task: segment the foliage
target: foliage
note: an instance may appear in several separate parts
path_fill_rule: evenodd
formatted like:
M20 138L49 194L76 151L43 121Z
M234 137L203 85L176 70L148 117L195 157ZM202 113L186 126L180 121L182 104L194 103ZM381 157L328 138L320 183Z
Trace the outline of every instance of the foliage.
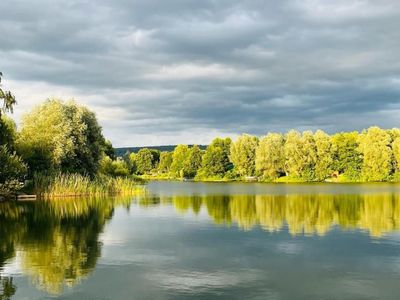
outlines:
M196 175L198 170L201 166L202 160L202 156L203 154L200 148L196 145L195 145L190 148L189 149L188 154L183 164L183 177L188 178L194 178Z
M207 148L203 156L202 165L198 172L197 178L201 179L202 178L212 177L223 178L227 172L233 168L233 166L229 159L230 153L231 139L229 138L221 139L223 138L215 138L212 142Z
M83 106L78 105L74 101L64 102L54 99L45 101L44 104L38 106L30 113L24 116L21 131L17 143L18 149L29 166L31 172L40 171L44 171L49 169L64 172L74 172L82 174L87 174L93 177L97 172L101 158L105 148L105 142L101 128L98 124L95 114Z
M170 171L173 176L174 177L179 178L183 178L184 176L184 172L185 162L187 158L189 155L189 146L187 145L177 145L173 152L173 161L171 165Z
M14 148L14 145L17 134L17 131L16 126L13 120L5 115L3 115L0 119L0 146L2 145L6 145L11 152Z
M161 173L169 173L173 160L173 152L170 152L164 151L160 153L160 163L159 161L158 171Z
M358 140L359 145L358 150L363 156L362 173L363 179L367 181L384 181L388 179L391 172L392 165L391 162L392 157L391 140L389 133L384 130L377 127L372 127L360 134Z
M333 169L345 175L349 180L354 181L358 180L360 177L362 158L361 154L358 151L358 132L342 132L336 134L332 136L332 143L334 155Z
M331 137L328 134L318 129L314 135L315 146L316 148L316 154L317 158L315 164L315 179L318 181L322 181L331 176L332 175L333 155L333 149Z
M1 87L2 76L3 76L2 72L0 72L0 102L3 102L3 104L0 103L0 118L2 117L3 113L9 112L13 112L13 107L16 103L16 101L14 95L9 91L3 90Z
M27 169L22 159L15 154L9 152L6 146L0 146L0 196L5 196L10 194L22 188Z
M270 133L260 139L259 144L256 150L256 159L255 157L256 170L263 178L269 180L273 180L277 178L284 173L285 160L284 151L284 138L282 134L276 133Z
M112 160L109 156L104 156L101 161L100 164L99 173L115 177L122 176L126 176L130 175L130 170L128 165L125 161L120 159L116 160Z
M230 155L230 160L233 164L237 173L242 176L251 176L255 175L255 162L256 150L258 142L257 137L244 134L238 138L235 142L231 144Z
M153 155L150 149L146 148L142 148L135 156L135 159L137 174L146 174L150 172L153 168L153 159L154 161Z

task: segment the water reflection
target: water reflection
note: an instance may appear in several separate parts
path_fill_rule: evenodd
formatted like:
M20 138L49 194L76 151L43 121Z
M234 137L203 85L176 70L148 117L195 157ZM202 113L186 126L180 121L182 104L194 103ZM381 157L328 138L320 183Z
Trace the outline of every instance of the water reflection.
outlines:
M270 232L279 231L287 224L289 232L293 235L304 234L309 235L316 234L323 236L337 224L342 229L358 229L368 231L371 236L378 238L387 233L400 229L400 195L389 193L385 194L345 195L307 195L301 194L295 195L236 195L174 196L142 198L139 204L143 206L153 206L157 204L164 204L171 203L179 213L191 212L198 214L202 208L205 208L208 214L216 224L228 224L237 223L239 227L248 231L258 224L265 230Z
M18 203L14 202L0 202L0 299L10 299L17 289L11 277L5 277L2 271L3 266L12 259L16 257L21 270L35 286L49 294L60 295L66 286L72 287L89 276L94 269L101 254L102 247L99 237L105 226L112 217L116 206L124 206L129 209L132 202L131 198L95 199L67 199L39 202ZM180 214L206 214L215 224L227 226L236 225L245 230L250 230L256 226L260 226L264 230L271 232L281 231L287 227L291 235L324 235L335 226L345 230L365 230L375 239L400 229L400 193L371 193L352 195L327 194L247 195L216 195L212 194L163 196L159 194L139 196L134 204L143 207L172 206ZM275 245L282 251L297 251L286 244ZM171 276L170 282L177 284Z
M115 206L123 204L128 208L131 202L131 198L105 199L78 199L74 198L51 201L28 203L5 202L0 204L0 271L6 261L15 256L17 251L23 273L29 276L32 282L39 288L51 294L60 294L65 286L73 286L88 275L94 268L101 253L101 246L99 240L99 235L102 231L107 221L111 219ZM12 279L2 278L2 284L8 286L12 285ZM4 289L3 297L7 297L5 290L8 294L11 289Z

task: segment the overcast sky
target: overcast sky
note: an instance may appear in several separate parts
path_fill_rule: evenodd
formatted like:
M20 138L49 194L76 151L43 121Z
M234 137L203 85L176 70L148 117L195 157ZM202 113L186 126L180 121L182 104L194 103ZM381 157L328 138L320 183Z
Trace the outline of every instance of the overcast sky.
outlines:
M23 113L49 97L72 98L88 106L96 112L106 135L116 146L136 146L187 143L207 144L215 136L234 136L243 132L260 135L270 131L285 131L291 128L302 130L321 128L331 133L343 130L358 130L373 125L391 128L400 125L400 1L396 0L272 0L95 0L64 1L50 0L0 0L0 69L3 73L4 88L13 90L19 103L14 115L17 122Z

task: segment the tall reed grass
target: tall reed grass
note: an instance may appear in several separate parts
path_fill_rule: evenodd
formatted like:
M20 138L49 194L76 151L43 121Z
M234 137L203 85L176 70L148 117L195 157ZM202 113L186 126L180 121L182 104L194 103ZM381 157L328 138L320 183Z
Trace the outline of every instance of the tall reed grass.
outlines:
M90 177L78 174L65 174L59 173L55 175L49 175L37 173L33 177L32 189L34 194L46 198L58 197L81 196L119 195L128 195L138 193L144 190L144 186L135 180L129 178L117 177L117 178L101 175L98 176L92 180Z

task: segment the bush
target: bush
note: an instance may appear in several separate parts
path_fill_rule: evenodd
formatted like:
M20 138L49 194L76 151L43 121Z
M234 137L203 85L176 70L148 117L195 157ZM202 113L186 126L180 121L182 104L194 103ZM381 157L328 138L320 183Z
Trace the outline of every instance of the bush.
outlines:
M6 146L0 146L0 195L5 196L9 195L16 191L20 190L23 186L23 182L27 173L27 168L22 159L15 154L14 153L10 153Z

